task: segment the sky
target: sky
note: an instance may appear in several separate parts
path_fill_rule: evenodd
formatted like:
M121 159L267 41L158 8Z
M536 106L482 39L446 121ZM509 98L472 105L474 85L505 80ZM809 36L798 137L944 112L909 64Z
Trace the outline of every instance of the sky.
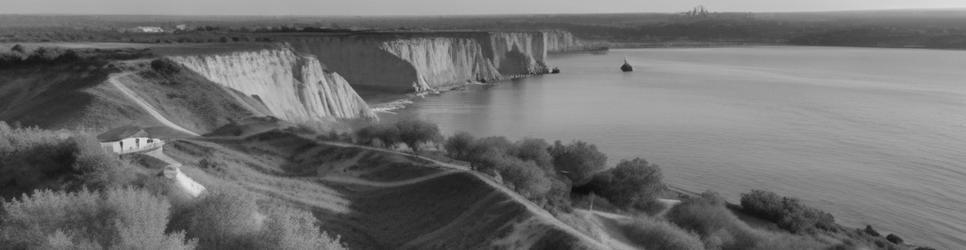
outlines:
M462 15L485 14L566 13L617 13L640 12L680 12L702 4L712 11L767 12L858 10L903 9L966 8L966 0L476 0L472 1L462 0L0 0L0 13L9 14L150 14L173 15L316 15L362 16L377 15Z

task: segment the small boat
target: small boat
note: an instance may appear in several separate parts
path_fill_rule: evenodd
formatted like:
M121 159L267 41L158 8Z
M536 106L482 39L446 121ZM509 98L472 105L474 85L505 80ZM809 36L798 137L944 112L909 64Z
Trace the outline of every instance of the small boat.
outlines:
M624 64L619 68L624 72L631 72L634 70L632 64L631 66L625 57Z

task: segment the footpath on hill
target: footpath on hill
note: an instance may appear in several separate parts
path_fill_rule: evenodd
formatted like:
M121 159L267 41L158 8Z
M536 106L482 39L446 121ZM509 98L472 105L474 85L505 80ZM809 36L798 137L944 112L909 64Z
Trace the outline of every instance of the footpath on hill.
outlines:
M199 134L184 128L169 120L153 107L135 94L132 90L123 85L117 78L129 76L132 73L121 73L119 74L112 74L107 81L115 87L149 114L161 123L166 126L193 136L199 136Z

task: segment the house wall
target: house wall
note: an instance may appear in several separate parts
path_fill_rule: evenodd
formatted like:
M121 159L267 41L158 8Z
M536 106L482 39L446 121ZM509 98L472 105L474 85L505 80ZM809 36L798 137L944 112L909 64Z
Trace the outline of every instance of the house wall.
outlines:
M163 140L154 138L140 137L124 138L121 141L105 142L100 143L104 149L118 154L122 154L146 151L160 148L164 144Z

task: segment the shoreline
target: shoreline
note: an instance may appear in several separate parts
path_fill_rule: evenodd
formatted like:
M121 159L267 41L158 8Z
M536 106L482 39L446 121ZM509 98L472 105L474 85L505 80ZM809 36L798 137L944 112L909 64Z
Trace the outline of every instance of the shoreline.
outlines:
M473 87L498 85L510 81L534 77L551 74L552 73L536 73L538 74L520 75L485 81L487 82L471 81L460 84L453 84L442 86L426 91L415 93L404 93L400 94L384 93L378 93L374 92L371 96L363 97L364 100L368 98L367 103L373 112L382 113L396 114L395 111L404 109L415 102L416 98L422 98L426 96L438 95L457 90L462 90Z

